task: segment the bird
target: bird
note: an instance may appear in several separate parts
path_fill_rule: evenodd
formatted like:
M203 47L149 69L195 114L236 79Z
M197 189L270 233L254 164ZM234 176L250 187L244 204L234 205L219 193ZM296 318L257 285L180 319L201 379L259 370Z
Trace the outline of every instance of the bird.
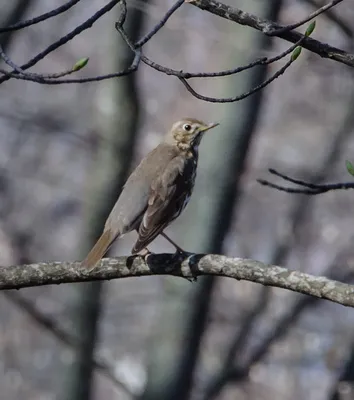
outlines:
M138 237L131 251L132 255L150 254L147 246L160 234L168 240L176 249L176 252L185 252L169 238L163 231L167 226L179 216L189 202L194 186L196 176L198 160L198 149L204 133L219 125L219 123L206 123L193 118L184 118L174 123L159 145L146 155L128 178L117 201L107 219L101 236L81 264L84 267L93 269L108 250L115 240L127 233L136 230Z

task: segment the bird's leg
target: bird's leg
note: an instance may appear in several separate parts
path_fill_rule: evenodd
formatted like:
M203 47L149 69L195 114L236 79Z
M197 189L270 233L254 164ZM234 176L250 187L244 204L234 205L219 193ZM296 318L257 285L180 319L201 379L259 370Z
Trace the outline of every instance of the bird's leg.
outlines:
M145 248L141 250L138 254L139 256L143 258L146 263L147 263L149 255L153 254L146 246Z
M163 232L160 234L171 244L176 248L176 252L179 253L186 254L187 252L185 251L173 241Z
M176 248L176 252L174 256L175 257L178 259L180 259L180 257L184 257L188 256L189 253L185 251L173 241L163 232L160 234ZM191 282L193 282L197 281L197 277L196 276L190 277L182 276L186 279Z
M144 257L150 254L151 254L151 253L147 247L145 247L145 248L141 250L138 254L139 256Z

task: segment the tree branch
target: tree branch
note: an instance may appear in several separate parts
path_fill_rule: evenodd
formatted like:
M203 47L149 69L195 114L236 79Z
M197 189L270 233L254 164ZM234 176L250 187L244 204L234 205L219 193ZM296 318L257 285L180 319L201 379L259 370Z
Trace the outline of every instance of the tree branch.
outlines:
M3 33L22 29L27 27L41 22L53 17L57 16L62 13L63 13L81 1L82 0L71 0L66 3L46 13L40 15L31 19L25 21L13 23L5 27L0 27L0 33Z
M354 36L354 31L350 25L345 21L343 20L338 16L336 14L333 10L327 10L324 14L325 17L330 21L336 24L337 26L342 32L344 34L349 38L353 38ZM303 1L315 8L318 8L319 6L315 0L301 0Z
M30 68L35 65L49 54L55 50L62 46L84 31L92 27L92 25L100 19L103 15L107 13L114 7L118 4L120 0L112 0L100 9L83 23L79 25L66 35L51 44L46 48L20 67L22 70L26 70ZM5 75L0 78L0 84L10 79L13 75ZM14 70L10 72L16 73Z
M344 182L329 184L316 184L297 179L291 177L281 173L274 169L271 168L267 170L271 174L279 177L288 182L291 182L303 188L295 188L284 186L278 185L266 180L261 179L257 179L257 182L264 186L268 186L277 190L289 193L294 193L310 195L316 195L336 190L343 190L354 189L354 182Z
M334 0L329 3L321 7L314 12L309 15L305 18L297 22L298 23L291 24L279 29L275 29L275 30L268 33L269 35L274 36L278 35L278 34L293 30L294 29L301 26L307 22L313 19L317 16L325 12L333 7L339 3L343 1L344 0Z
M121 257L102 260L94 270L90 271L81 267L79 262L45 262L27 265L0 267L0 290L13 289L54 284L117 279L121 278L159 275L172 275L190 279L203 275L209 275L229 277L239 280L245 280L270 286L286 289L324 299L347 306L354 307L354 286L326 278L263 263L255 260L236 258L230 258L220 255L189 254L185 257L178 258L170 254L161 254L157 255L150 255L146 261L141 257Z
M298 42L304 35L294 30L288 31L286 29L287 27L256 16L236 8L227 5L214 0L187 0L185 1L203 10L205 10L220 17L230 20L239 24L251 27L268 35L270 34L278 37L293 43ZM308 37L306 37L302 43L302 47L322 57L334 60L352 67L354 67L354 55L345 51Z

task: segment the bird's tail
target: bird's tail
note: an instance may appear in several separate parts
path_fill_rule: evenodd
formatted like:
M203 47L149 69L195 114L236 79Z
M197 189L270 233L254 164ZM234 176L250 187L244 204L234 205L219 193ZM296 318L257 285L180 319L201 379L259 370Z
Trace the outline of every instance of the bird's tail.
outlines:
M106 231L105 230L84 260L82 261L81 266L88 268L94 268L100 259L105 255L113 241L116 239L116 235L114 235L110 229Z

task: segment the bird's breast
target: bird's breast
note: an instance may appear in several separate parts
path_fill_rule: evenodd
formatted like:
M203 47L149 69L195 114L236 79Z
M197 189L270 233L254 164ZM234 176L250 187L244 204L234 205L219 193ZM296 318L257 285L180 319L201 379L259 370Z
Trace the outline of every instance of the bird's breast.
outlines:
M196 176L198 159L198 155L194 153L192 157L187 157L186 159L186 163L184 173L184 180L186 185L191 187L190 188L190 192L191 190L192 192L195 181Z
M195 182L197 169L197 160L196 156L191 158L186 158L186 162L183 174L181 177L180 182L177 186L178 186L178 191L183 195L177 196L179 199L175 214L174 213L173 219L177 218L181 213L187 205L191 197Z

